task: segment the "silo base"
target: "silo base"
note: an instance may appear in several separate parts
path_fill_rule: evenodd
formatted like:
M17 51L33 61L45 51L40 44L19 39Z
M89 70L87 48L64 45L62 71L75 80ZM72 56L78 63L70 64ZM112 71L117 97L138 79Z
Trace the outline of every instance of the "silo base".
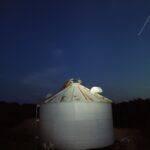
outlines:
M86 149L89 150L114 150L114 144L106 147L100 148Z
M61 148L57 149L59 148L54 148L53 146L51 147L50 145L46 145L43 143L42 145L41 143L41 147L37 150L68 150L68 149L66 149L62 148L62 149ZM79 150L114 150L115 148L114 149L114 144L112 145L101 148L97 148L87 149L77 149ZM75 149L69 149L70 150L77 150Z

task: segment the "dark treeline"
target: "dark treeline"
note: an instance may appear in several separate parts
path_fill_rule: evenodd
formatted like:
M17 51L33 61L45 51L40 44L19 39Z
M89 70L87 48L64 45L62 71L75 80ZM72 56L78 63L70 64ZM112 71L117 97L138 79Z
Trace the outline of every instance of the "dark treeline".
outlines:
M36 105L34 104L21 104L23 105L13 102L15 103L9 103L2 101L0 103L0 127L13 127L20 123L25 119L30 118L34 118L35 116L35 111Z
M126 102L122 102L117 104L113 103L112 108L113 106L113 113L114 127L121 128L143 128L148 129L150 126L150 99L142 100L144 99L137 99L130 101ZM35 114L36 106L35 104L21 104L23 105L16 103L9 103L2 101L0 103L0 127L13 127L20 123L25 119L30 118L35 118Z
M114 127L121 128L126 128L143 129L149 129L150 125L150 99L143 99L139 98L131 101L119 103L117 104L113 104L113 115Z

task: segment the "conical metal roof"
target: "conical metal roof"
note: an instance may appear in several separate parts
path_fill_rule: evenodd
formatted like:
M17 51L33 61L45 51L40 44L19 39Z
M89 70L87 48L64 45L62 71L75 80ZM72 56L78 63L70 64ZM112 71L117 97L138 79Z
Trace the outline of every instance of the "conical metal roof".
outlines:
M91 89L86 88L85 86L81 85L81 81L80 81L77 83L75 83L71 80L69 80L66 84L64 88L65 89L63 89L54 95L53 95L45 100L45 103L53 103L70 102L83 102L87 103L92 102L110 102L108 103L112 102L111 100L97 93L93 94L90 90Z

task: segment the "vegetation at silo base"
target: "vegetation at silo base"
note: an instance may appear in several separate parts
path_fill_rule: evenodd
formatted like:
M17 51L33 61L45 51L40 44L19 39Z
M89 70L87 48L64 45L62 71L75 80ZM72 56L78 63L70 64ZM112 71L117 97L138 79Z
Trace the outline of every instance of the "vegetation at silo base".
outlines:
M116 105L114 102L112 106L113 110L113 119L115 131L115 137L116 141L115 142L114 147L106 148L103 149L120 150L149 150L150 148L150 99L136 99L131 101L118 103ZM13 102L15 103L8 103L4 101L1 101L0 104L0 150L36 150L37 145L37 141L34 137L39 134L38 131L39 131L38 127L35 122L35 115L36 105L34 104L20 104ZM123 142L119 142L125 137L126 139L126 137L130 139L130 143Z

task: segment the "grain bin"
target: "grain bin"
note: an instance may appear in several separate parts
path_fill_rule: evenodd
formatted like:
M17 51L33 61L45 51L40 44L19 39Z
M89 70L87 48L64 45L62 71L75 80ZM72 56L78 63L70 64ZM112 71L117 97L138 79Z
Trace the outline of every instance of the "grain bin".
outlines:
M111 100L107 99L98 93L103 91L97 87L92 88L91 90L83 86L80 81L76 82L69 80L64 88L59 92L53 95L48 98L41 104L40 113L40 118L41 134L42 144L46 149L51 148L63 149L68 150L80 150L87 149L100 148L108 146L113 144L113 130L112 117Z

